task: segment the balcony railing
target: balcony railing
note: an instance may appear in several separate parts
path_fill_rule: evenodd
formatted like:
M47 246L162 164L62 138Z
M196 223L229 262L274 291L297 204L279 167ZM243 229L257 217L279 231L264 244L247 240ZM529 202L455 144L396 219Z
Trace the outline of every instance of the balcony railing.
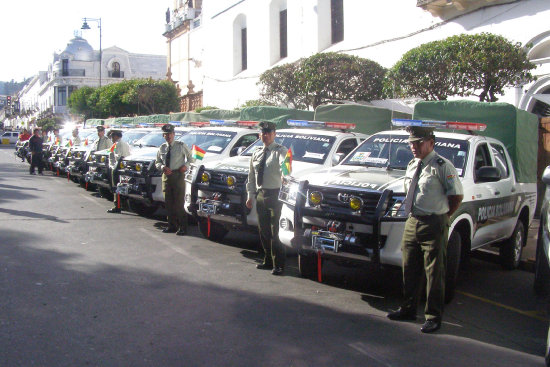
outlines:
M108 71L108 77L113 78L124 78L124 71Z
M68 69L70 70L60 71L56 71L54 72L54 76L55 78L60 77L84 77L85 75L85 69Z

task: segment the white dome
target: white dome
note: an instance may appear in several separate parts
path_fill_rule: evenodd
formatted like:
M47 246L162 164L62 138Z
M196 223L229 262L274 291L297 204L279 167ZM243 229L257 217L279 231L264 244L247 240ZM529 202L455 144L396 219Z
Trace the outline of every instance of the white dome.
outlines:
M73 56L73 60L84 61L94 61L94 51L92 47L88 43L85 39L77 36L68 43L65 49L61 54L69 54Z

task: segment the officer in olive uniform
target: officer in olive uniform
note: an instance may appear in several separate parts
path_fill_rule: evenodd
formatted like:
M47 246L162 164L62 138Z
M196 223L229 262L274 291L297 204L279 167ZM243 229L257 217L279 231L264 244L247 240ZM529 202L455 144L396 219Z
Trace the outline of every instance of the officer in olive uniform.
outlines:
M78 128L75 128L72 132L72 141L74 146L77 146L81 144L81 139L79 135L79 131Z
M129 145L125 142L121 140L122 136L122 131L118 130L111 130L109 133L112 142L111 149L109 156L109 166L111 173L111 184L113 189L116 189L118 182L118 176L116 175L117 169L117 164L119 163L119 159L130 155L130 150ZM119 197L115 192L114 197L114 207L108 210L109 213L121 213L121 203L118 201Z
M93 149L94 151L98 151L102 150L109 149L112 144L108 137L105 136L105 130L104 126L100 125L98 126L97 127L97 131L99 138L94 144L94 148Z
M276 130L275 123L263 121L258 124L261 129L261 138L264 145L263 149L257 149L251 157L247 188L248 196L246 206L252 209L253 198L256 197L256 208L258 216L260 238L262 246L265 252L263 262L257 265L257 269L272 269L272 275L283 275L285 260L285 253L284 246L280 244L278 235L279 223L282 205L278 199L279 191L282 181L282 175L281 166L289 149L275 142Z
M408 215L402 239L404 301L398 310L388 313L388 317L393 320L415 320L419 293L422 288L423 272L427 275L425 315L426 320L421 329L425 333L434 332L440 328L444 302L445 287L444 288L449 219L459 206L463 197L463 190L456 170L450 161L440 156L434 151L435 139L433 129L422 127L411 127L407 129L410 134L408 141L414 157L408 165L405 178L405 191L407 195L403 203L405 215Z
M163 172L162 177L162 189L165 199L165 206L168 213L168 222L169 226L162 231L165 233L175 233L181 236L186 235L188 223L187 214L184 209L185 187L185 172L187 171L189 164L193 162L190 150L184 142L174 140L175 134L174 126L170 124L166 124L162 127L163 135L166 141L160 146L157 154L156 163L157 169Z

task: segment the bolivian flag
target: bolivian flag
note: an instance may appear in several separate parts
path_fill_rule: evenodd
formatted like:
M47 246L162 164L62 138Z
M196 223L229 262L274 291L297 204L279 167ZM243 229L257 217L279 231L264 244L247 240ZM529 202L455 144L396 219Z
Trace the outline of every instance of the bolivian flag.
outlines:
M195 145L192 145L192 156L194 159L201 160L203 159L206 152L199 147Z
M58 137L56 137L54 144L56 145L60 145L60 141Z
M286 176L287 175L291 174L292 168L292 153L291 149L289 149L282 164L281 163L281 168L282 174Z
M68 147L72 147L73 145L72 139L69 139L65 146Z
M88 138L86 138L84 142L84 146L88 146Z
M111 152L113 152L113 154L116 150L117 143L115 143L111 146L110 151Z

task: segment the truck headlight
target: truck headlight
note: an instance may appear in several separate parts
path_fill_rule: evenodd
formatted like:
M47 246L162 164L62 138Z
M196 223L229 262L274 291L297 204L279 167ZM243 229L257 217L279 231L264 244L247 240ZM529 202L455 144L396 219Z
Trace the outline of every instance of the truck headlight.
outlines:
M323 199L323 197L322 193L317 191L314 191L310 193L308 197L309 203L315 206L320 205Z
M135 166L135 170L139 172L141 172L143 168L143 164L141 163L136 163Z
M210 174L207 172L203 172L201 176L201 182L206 184L209 183L210 179Z
M106 161L106 157L105 156L101 156L100 161L102 163L104 163Z
M122 161L121 161L119 165L120 170L121 169L124 169L126 166L126 162Z
M226 179L226 183L229 188L233 188L235 186L236 178L233 176L227 176Z
M350 199L349 204L350 208L355 211L359 211L363 206L363 201L362 199L358 197L352 196Z

